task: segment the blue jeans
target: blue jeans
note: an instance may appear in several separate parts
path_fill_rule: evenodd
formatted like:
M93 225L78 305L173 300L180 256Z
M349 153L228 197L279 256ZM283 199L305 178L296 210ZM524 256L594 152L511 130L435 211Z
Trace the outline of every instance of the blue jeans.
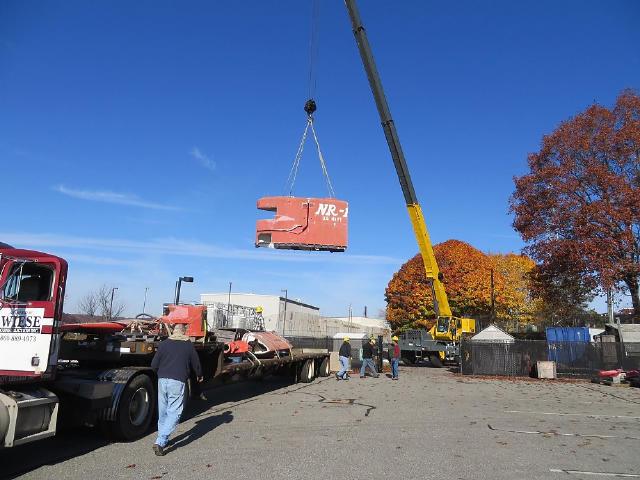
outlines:
M370 370L374 376L378 376L373 360L373 359L369 358L367 359L363 359L362 361L362 365L360 371L360 377L364 377L365 375L366 369L368 366Z
M392 378L398 378L399 368L399 359L397 358L392 358L391 361Z
M158 383L158 435L155 443L163 448L167 445L169 437L177 427L183 409L184 403L185 383L177 380L165 378L159 378Z
M349 366L349 358L347 357L340 356L339 359L341 366L341 370L337 373L337 377L342 378L344 378L347 374L347 373Z

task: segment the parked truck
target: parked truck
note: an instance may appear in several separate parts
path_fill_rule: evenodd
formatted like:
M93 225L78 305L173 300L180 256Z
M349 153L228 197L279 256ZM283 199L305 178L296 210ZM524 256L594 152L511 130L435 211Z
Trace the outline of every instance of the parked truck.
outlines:
M99 426L106 434L117 439L130 440L140 437L151 429L157 410L157 378L150 366L159 342L166 338L175 323L187 323L190 336L203 366L203 375L209 384L234 376L250 377L271 374L290 375L294 381L310 382L317 376L327 376L329 372L329 358L326 352L308 352L294 349L284 340L272 339L273 349L264 348L235 356L234 362L226 353L230 341L249 337L255 346L264 346L273 334L239 329L225 331L208 329L205 306L170 305L169 312L159 319L123 323L115 321L62 325L62 317L68 266L64 259L47 253L13 248L0 243L0 448L16 446L53 436L61 425L82 425Z
M413 329L402 332L399 337L399 344L401 351L401 358L406 362L413 364L420 360L429 360L432 366L439 368L447 361L458 363L460 356L460 343L463 337L475 333L475 320L467 318L457 318L439 317L436 322L430 330L422 329Z

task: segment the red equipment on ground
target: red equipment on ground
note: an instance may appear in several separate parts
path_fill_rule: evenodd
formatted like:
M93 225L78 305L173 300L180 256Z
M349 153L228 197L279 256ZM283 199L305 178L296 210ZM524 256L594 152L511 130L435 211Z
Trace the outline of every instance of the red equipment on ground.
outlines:
M347 248L348 224L348 203L334 198L306 198L277 196L275 197L264 197L258 200L257 205L258 209L275 213L275 218L258 220L256 226L256 239L255 246L282 249L306 250L342 252Z

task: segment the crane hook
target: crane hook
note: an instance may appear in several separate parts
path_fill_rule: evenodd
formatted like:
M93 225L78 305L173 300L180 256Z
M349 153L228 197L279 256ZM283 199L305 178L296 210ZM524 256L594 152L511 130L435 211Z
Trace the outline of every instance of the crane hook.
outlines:
M304 110L310 118L317 109L316 102L312 99L308 99L304 106Z

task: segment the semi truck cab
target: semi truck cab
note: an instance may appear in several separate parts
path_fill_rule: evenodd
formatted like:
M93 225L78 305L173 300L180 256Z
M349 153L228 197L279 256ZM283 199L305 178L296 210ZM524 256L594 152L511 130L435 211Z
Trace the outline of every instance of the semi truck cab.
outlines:
M0 244L0 447L8 447L54 435L58 411L58 397L42 385L55 379L60 340L58 330L62 315L67 268L67 262L62 258L36 251L15 249L5 244Z

